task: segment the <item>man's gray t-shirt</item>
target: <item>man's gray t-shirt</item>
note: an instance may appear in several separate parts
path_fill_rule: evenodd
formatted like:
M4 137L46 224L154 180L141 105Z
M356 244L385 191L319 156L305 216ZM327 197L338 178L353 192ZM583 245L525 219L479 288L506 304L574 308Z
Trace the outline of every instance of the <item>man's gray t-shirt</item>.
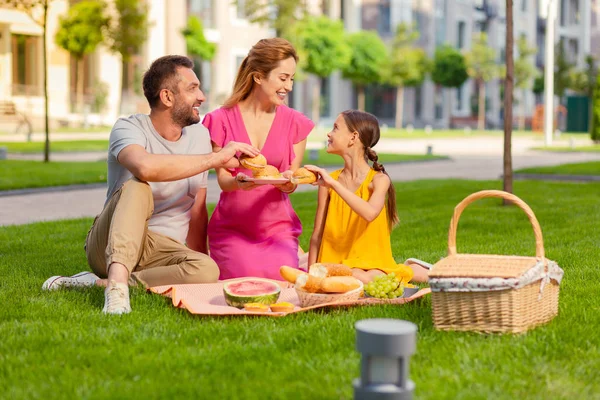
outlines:
M200 123L183 128L181 137L175 142L169 141L160 136L154 128L149 116L144 114L138 114L119 119L112 128L109 141L108 164L108 185L107 200L129 179L133 176L129 171L117 161L118 153L129 145L136 144L142 146L148 153L157 154L194 155L212 153L212 148L208 130ZM149 182L153 194L154 204L154 212L149 221L149 229L177 240L181 243L185 243L188 231L191 211L198 188L207 188L207 181L208 171L189 178L170 182Z

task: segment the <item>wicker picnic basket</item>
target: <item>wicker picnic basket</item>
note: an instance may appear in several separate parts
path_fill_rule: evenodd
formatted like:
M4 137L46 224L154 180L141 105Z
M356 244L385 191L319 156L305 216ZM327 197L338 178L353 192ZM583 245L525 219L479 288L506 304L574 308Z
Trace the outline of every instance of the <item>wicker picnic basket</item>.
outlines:
M433 321L436 328L442 330L472 331L491 333L520 333L551 320L558 314L559 285L564 272L555 262L545 258L541 228L533 212L528 205L516 196L506 192L495 190L486 190L471 194L456 206L451 220L448 239L448 256L434 265L429 274L429 282L432 292ZM499 197L510 201L525 211L534 231L536 246L536 257L491 255L456 254L456 235L459 218L466 206L480 198Z

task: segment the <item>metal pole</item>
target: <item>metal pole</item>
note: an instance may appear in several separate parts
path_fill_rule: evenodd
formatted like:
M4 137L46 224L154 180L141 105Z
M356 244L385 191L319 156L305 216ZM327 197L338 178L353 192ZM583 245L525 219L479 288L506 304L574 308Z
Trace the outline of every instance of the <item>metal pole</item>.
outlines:
M544 92L544 124L545 146L551 146L552 142L554 126L553 120L554 118L554 45L556 10L556 0L547 0L547 14L546 25L545 48Z

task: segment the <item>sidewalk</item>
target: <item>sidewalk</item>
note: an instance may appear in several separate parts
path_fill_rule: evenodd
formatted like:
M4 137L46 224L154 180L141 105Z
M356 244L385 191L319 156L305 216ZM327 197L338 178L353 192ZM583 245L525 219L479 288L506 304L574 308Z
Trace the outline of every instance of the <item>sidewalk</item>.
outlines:
M407 148L424 154L423 144L434 147L434 154L449 154L450 159L425 162L417 162L386 165L386 169L393 181L410 181L424 179L459 179L492 180L499 179L503 171L502 142L494 139L490 140L458 140L453 143L446 139L431 139L426 143L421 140L410 141L404 140L383 140L376 148L381 152L399 152L408 153ZM85 217L93 217L102 209L106 194L106 188L96 186L70 190L48 191L17 195L0 196L0 226L44 221ZM553 153L528 150L531 143L525 140L516 139L513 143L513 170L536 166L546 166L589 161L600 161L600 153ZM208 203L217 203L220 192L216 179L212 178L209 182L208 193ZM62 153L68 159L105 159L106 155L97 153L80 153L76 154ZM299 191L316 190L312 185L300 185ZM53 154L52 159L58 161L58 154Z

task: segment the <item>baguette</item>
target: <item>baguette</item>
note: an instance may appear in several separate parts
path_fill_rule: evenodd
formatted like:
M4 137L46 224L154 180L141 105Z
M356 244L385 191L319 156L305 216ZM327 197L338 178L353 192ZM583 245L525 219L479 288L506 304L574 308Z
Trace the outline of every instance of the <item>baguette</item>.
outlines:
M309 269L309 274L318 277L323 278L335 276L352 276L352 272L351 268L347 266L342 264L324 263L316 263L311 265Z
M280 269L280 274L282 278L291 283L296 283L297 278L301 275L307 273L303 271L298 269L287 266L281 266Z
M359 288L361 284L359 280L351 276L334 276L322 279L320 288L322 292L333 293L343 293Z
M302 274L297 277L295 284L297 288L306 292L312 293L316 293L321 291L322 287L321 288L323 279L322 278L318 278L314 276L306 274Z

